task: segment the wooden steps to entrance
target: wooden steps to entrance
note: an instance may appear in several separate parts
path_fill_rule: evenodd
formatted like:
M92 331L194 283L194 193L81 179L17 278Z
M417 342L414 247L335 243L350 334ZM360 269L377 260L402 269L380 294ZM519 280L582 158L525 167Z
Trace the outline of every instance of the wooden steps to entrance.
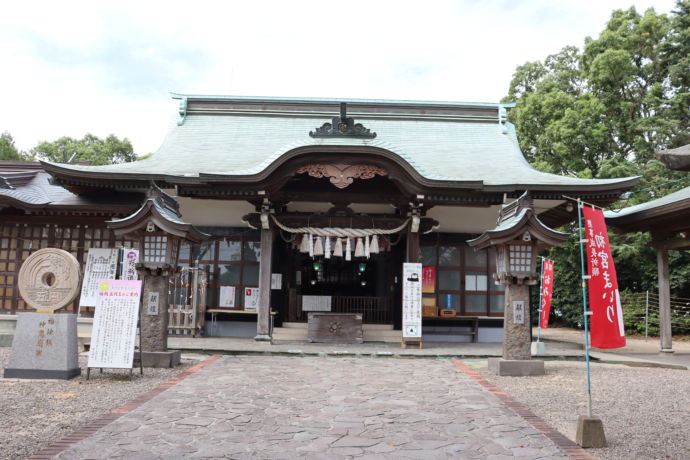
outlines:
M401 331L393 330L393 325L379 324L363 324L364 342L383 342L398 343L401 339ZM273 333L273 340L278 341L307 341L307 323L297 322L284 322L282 326L274 328Z

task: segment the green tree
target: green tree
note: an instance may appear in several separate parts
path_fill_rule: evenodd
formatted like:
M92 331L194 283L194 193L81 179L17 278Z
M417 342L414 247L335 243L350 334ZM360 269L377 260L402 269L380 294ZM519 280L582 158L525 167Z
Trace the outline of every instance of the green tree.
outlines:
M0 160L18 161L22 160L22 156L18 149L15 147L13 138L9 132L3 132L0 136Z
M634 8L613 11L610 19L598 38L586 37L583 50L570 46L540 61L526 63L515 70L505 101L517 102L508 119L515 124L521 146L528 160L539 170L582 177L608 178L640 176L640 184L627 199L613 207L623 207L647 201L690 185L686 173L671 171L653 157L655 151L690 143L690 0L680 0L670 15L658 14L651 8L640 15ZM644 234L610 235L621 288L638 291L656 288L656 262L649 235ZM578 325L581 321L579 249L575 236L567 245L549 251L548 256L556 261L556 288L554 292L554 315L566 324ZM690 297L690 281L683 276L690 272L690 255L680 251L670 256L673 295ZM577 227L570 225L563 230L576 234Z
M52 142L40 142L31 152L36 158L57 162L67 162L71 160L78 162L89 162L93 165L101 165L134 161L137 159L130 141L126 139L120 139L113 135L103 139L91 134L86 134L83 139L76 139L69 137L62 137Z

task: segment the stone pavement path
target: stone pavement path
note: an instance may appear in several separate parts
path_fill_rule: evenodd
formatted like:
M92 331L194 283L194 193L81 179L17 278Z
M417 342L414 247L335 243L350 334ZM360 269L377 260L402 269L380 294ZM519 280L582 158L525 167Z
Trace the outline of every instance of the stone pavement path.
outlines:
M502 459L506 458L547 459L567 457L556 445L447 360L416 359L284 357L280 356L222 357L56 457L60 459L149 459L153 458L314 459L352 458L387 459Z

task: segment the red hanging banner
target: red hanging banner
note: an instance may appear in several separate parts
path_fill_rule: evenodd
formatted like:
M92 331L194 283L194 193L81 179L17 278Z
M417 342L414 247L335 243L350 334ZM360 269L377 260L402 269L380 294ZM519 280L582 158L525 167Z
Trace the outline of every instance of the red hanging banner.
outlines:
M541 290L541 296L542 302L541 306L540 323L540 328L548 328L548 322L549 318L554 284L554 262L544 258L542 267Z
M584 207L583 212L587 242L587 254L589 279L589 297L591 316L591 346L604 349L625 347L626 343L622 310L615 268L611 253L603 212L599 209Z

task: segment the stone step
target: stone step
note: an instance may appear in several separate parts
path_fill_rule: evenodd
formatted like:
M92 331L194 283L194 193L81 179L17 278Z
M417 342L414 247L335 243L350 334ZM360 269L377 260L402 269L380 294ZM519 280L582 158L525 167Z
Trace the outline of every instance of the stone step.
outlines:
M389 324L363 324L363 330L373 330L382 331L393 330L393 325ZM283 322L282 328L287 329L307 329L307 322Z
M274 328L273 333L273 340L296 341L307 341L307 328Z
M399 342L401 338L401 331L373 329L373 330L364 329L363 337L365 342ZM273 340L282 341L307 341L307 328L275 328L273 331Z

